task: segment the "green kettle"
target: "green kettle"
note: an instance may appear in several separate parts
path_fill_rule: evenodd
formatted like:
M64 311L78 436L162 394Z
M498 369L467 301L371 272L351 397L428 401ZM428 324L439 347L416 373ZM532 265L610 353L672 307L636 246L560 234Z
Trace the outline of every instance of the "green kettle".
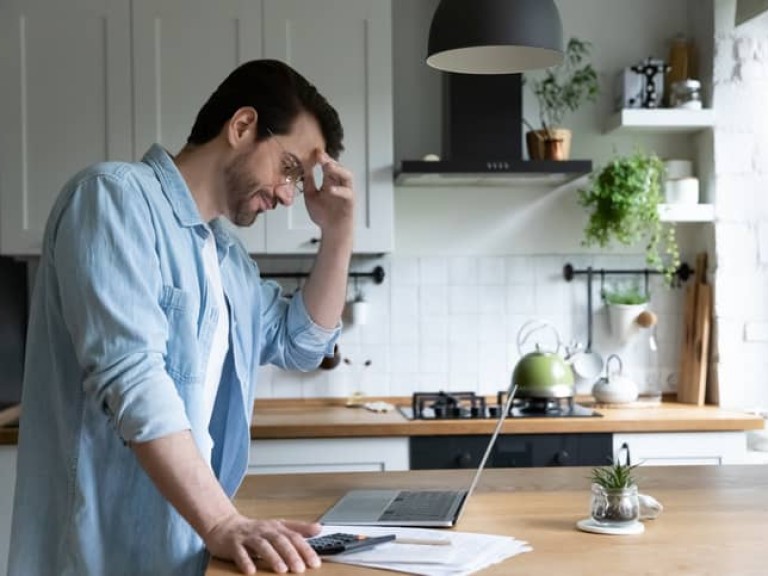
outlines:
M518 387L517 396L521 398L569 398L574 396L575 390L573 372L571 366L559 353L561 342L559 334L555 328L547 322L538 320L530 320L523 325L517 335L517 346L520 359L515 366L512 377L513 383ZM551 331L555 337L553 351L544 351L538 341L534 342L534 351L524 354L524 349L534 334L543 332L545 330Z

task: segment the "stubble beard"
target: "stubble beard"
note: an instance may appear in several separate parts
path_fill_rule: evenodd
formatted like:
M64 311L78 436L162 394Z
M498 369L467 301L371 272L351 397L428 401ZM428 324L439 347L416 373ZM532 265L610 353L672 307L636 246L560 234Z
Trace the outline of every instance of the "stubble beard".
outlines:
M240 227L248 227L254 223L261 209L253 210L249 208L250 201L260 192L258 181L249 174L246 166L248 158L247 153L243 153L234 159L224 170L224 177L227 196L226 200L229 217L233 224Z

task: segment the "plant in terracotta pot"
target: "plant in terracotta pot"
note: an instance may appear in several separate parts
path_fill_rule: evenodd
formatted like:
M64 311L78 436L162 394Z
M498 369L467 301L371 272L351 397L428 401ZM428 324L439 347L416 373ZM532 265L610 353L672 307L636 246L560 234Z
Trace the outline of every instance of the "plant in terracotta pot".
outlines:
M591 476L592 486L591 515L596 523L610 525L619 525L632 523L638 521L640 517L640 506L637 486L633 473L638 464L631 465L627 461L624 465L619 461L615 461L611 466L593 468Z
M601 169L591 175L589 186L578 191L579 203L589 211L589 218L584 231L584 245L606 247L616 242L630 247L644 241L646 262L652 267L664 273L667 284L671 283L680 264L680 256L673 225L661 221L658 206L663 200L661 184L664 168L663 163L656 155L636 151L632 154L616 157Z
M536 130L528 123L530 130L526 135L529 157L533 159L549 159L566 160L569 156L571 135L569 130L562 128L562 122L566 113L575 111L586 101L595 101L599 91L598 75L589 60L591 44L574 37L568 41L563 62L559 65L548 69L540 76L524 77L539 104L540 129Z

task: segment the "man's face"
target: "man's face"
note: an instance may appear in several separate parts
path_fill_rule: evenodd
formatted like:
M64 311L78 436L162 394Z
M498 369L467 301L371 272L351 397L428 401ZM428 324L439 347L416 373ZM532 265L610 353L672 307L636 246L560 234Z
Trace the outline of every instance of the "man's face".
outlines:
M226 214L236 226L251 226L260 212L273 209L279 204L288 205L292 204L301 175L310 172L319 154L324 148L324 141L317 122L311 115L301 114L297 118L290 132L283 135L273 135L268 139L244 145L224 168L224 182L226 193Z

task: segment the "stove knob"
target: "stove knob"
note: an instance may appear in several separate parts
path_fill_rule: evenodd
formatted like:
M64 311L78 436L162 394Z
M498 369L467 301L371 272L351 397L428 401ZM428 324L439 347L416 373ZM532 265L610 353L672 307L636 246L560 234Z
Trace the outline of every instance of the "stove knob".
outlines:
M488 408L488 412L490 417L496 418L499 416L500 412L500 408L497 406L491 406L489 407Z
M555 454L554 459L554 464L561 466L567 466L570 459L569 453L565 450L561 450Z
M458 468L462 468L464 469L472 467L472 458L471 454L467 452L464 452L457 455L455 459L456 464Z
M445 417L445 408L441 406L434 406L433 410L434 412L434 417L437 418L441 418Z
M448 408L449 416L453 418L459 418L461 415L461 408L457 406L453 406Z
M477 406L472 406L470 410L471 417L474 418L480 418L484 416L483 412L481 407Z

